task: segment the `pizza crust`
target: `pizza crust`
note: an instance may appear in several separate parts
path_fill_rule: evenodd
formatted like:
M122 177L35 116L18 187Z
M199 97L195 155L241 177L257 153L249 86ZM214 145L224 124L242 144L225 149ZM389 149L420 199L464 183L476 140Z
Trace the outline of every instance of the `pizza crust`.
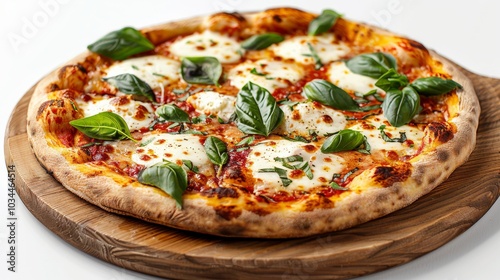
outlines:
M452 75L454 80L463 85L463 90L458 91L459 101L459 113L452 121L457 130L452 139L441 145L432 151L421 155L414 161L411 176L402 181L397 181L387 186L372 179L373 169L366 170L355 179L365 186L362 192L347 192L329 208L323 208L310 211L299 211L300 207L269 212L263 208L261 212L236 209L221 206L215 210L213 205L214 199L206 196L192 194L185 196L183 209L177 208L174 200L156 188L143 185L133 180L123 178L116 174L109 177L98 174L110 174L105 166L81 164L68 164L63 150L50 145L43 128L37 117L40 105L47 100L47 90L60 80L60 70L56 70L41 81L34 92L28 111L28 136L34 152L40 162L62 185L81 198L110 212L136 217L140 219L180 229L223 236L269 238L286 238L307 236L344 229L381 217L408 205L429 192L449 177L456 168L465 162L475 146L475 131L477 130L480 107L471 81L448 61L432 51L432 56L443 64L446 71ZM235 26L246 24L238 15L220 14L208 17L201 17L157 26L142 30L147 37L156 44L178 35L194 32L208 27L217 29L215 17L223 18ZM311 14L295 10L289 13L281 9L269 12L244 14L247 21L264 20L266 15L286 17L291 14L302 13L312 18ZM91 54L87 51L64 65L75 65L82 62ZM225 197L225 202L236 206L240 201L238 197L230 198ZM286 27L293 26L293 21L288 23L285 19ZM88 176L91 170L95 176Z

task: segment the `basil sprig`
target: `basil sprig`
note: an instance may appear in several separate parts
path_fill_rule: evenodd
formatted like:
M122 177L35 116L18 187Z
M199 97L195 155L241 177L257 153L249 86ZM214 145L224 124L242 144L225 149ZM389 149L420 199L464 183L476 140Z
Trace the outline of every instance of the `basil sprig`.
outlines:
M406 75L400 74L394 69L390 69L385 73L376 81L375 85L385 91L389 91L395 89L399 90L407 85L408 85L409 81Z
M333 153L343 151L349 151L354 150L362 144L364 143L365 139L364 135L357 131L349 129L344 129L326 139L321 148L322 153Z
M176 202L178 208L182 208L183 201L182 200L182 194L187 188L188 184L187 173L182 167L172 162L165 160L162 162L158 163L144 169L138 175L138 181L141 183L157 187L172 197Z
M341 15L334 11L329 9L325 9L327 10L323 10L321 14L316 18L310 22L308 29L308 35L318 35L328 31L335 23L340 16L341 18Z
M179 123L188 122L190 121L188 113L187 113L174 104L168 104L160 107L156 110L156 113L162 120L172 122Z
M378 52L379 53L374 53L362 54L354 57L350 59L345 62L347 68L354 73L370 77L376 79L380 78L380 77L391 69L397 69L397 65L395 57L390 54Z
M241 43L241 47L247 50L261 50L267 48L273 44L275 44L283 41L284 37L276 33L263 33L265 34L261 34L255 35L247 39L243 42Z
M284 114L274 98L265 88L251 82L248 82L240 91L237 96L236 104L237 126L239 130L247 134L254 134L268 136L280 125L284 118Z
M220 77L222 73L222 67L220 63L217 58L213 57L184 57L181 62L181 73L182 77L187 83L194 84L213 84L219 86L218 82Z
M122 93L140 96L146 97L148 100L153 101L155 100L155 96L154 92L150 86L145 82L136 76L132 74L127 73L111 77L103 78L104 81L108 82L115 87Z
M356 111L360 108L356 101L346 92L340 88L329 82L325 80L319 79L315 79L304 86L303 90L306 97L310 99L331 107L335 109L351 111Z
M211 162L219 166L218 173L217 171L217 176L220 176L222 170L222 166L228 162L229 158L227 151L227 147L226 143L218 138L213 136L209 136L206 140L204 144L204 148L207 155Z
M384 102L382 104L382 108L384 115L388 120L392 126L398 127L406 124L410 122L413 117L417 114L420 107L420 97L418 93L410 86L406 86L401 90L391 90L387 92Z
M462 89L462 86L458 83L450 79L445 79L438 77L427 77L423 78L419 78L413 81L411 85L418 93L427 96L434 96L444 94L449 92L455 89Z
M71 125L89 137L96 139L103 140L109 140L107 141L116 140L129 139L135 142L138 142L131 135L128 125L122 117L114 113L110 112L102 112L95 115L71 121L70 120L70 125Z
M115 60L123 60L133 55L154 49L154 45L137 30L131 27L125 27L125 28L115 31L109 33L95 42L89 45L88 48L91 51Z

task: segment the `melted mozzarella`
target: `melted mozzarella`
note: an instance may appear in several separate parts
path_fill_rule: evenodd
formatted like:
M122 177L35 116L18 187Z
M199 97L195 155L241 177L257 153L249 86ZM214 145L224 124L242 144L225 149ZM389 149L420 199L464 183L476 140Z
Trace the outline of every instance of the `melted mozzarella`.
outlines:
M240 64L232 69L228 74L228 78L231 82L232 85L240 89L248 82L250 81L260 86L265 88L272 93L277 88L288 86L288 83L294 83L301 79L304 75L304 70L298 65L291 63L276 61L260 60L254 62L250 61ZM254 68L257 74L250 73Z
M275 141L264 141L253 147L248 156L246 166L252 172L252 176L256 179L254 190L256 194L264 192L269 193L273 193L281 191L308 190L313 188L327 185L331 180L334 173L340 173L343 169L344 160L340 157L333 154L323 154L317 147L312 144L282 140ZM275 160L276 157L284 158L297 155L301 156L304 161L308 162L314 177L310 179L302 172L296 172L283 166L281 162ZM276 168L275 167L287 170L287 177L293 181L286 188L283 184L278 174L274 172L262 172L262 169ZM293 162L289 164L296 165L301 162Z
M333 62L333 63L329 65L327 74L330 81L337 86L345 90L357 92L362 93L366 93L376 88L380 92L382 91L375 86L376 79L351 72L347 67L343 61Z
M235 107L236 97L232 96L223 95L213 91L202 91L190 96L187 100L198 112L207 115L215 115L219 117L225 121L227 121L235 111Z
M111 77L123 74L133 74L153 88L162 88L167 85L179 80L180 78L179 74L180 64L179 62L159 55L153 55L151 56L140 57L114 62L107 70L107 77Z
M345 116L340 112L317 103L309 102L297 104L291 108L291 106L285 105L281 106L285 116L285 120L278 128L278 134L309 136L313 132L321 136L328 133L334 133L343 129L344 129L347 123Z
M171 53L179 57L204 56L211 56L217 58L222 63L234 63L239 61L243 52L239 42L232 38L219 33L213 32L207 30L201 33L196 33L185 37L173 43L170 47Z
M373 116L356 124L348 129L357 130L366 136L372 152L378 151L391 150L403 155L411 155L415 153L419 147L425 133L416 127L407 125L396 127L391 126L386 118L382 115L377 116ZM402 143L396 142L387 142L382 138L381 133L378 129L382 125L386 125L384 132L391 138L400 138L400 132L404 132L408 140L414 144L411 144L407 141Z
M318 55L322 63L325 64L342 58L350 52L350 48L345 44L336 40L333 34L326 34L318 36L295 36L271 47L276 55L288 59L292 59L303 64L314 64L314 59L310 56L311 52L309 45L310 44Z
M76 100L78 107L83 111L85 118L102 112L112 112L121 116L128 125L131 131L137 130L144 127L148 127L154 121L154 110L151 104L130 99L130 96L119 96L111 98L104 97L101 99L97 99L87 102L80 99Z
M183 166L182 160L190 160L199 170L199 172L205 175L212 175L214 171L211 163L207 156L203 145L201 144L199 136L190 134L165 134L151 134L144 137L141 142L142 146L136 148L135 152L132 155L132 159L135 163L143 165L147 167L163 161L164 159L175 163L179 165Z

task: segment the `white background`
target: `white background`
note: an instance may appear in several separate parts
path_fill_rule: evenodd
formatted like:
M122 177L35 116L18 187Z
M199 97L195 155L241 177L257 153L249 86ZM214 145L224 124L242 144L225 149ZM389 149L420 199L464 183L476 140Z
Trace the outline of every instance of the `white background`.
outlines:
M481 0L472 1L400 0L354 1L271 1L216 0L194 1L189 0L171 1L143 1L17 0L0 0L0 96L1 132L5 130L9 115L22 95L43 76L59 65L85 50L86 46L108 32L126 26L143 27L154 24L222 11L255 11L276 6L291 6L318 13L324 8L332 8L352 19L371 23L410 37L435 50L466 68L479 74L500 78L500 15L500 2ZM5 167L1 167L0 184L0 279L95 279L153 279L157 278L123 269L96 259L67 244L36 220L17 197L17 261L15 273L7 271L7 176ZM497 202L483 218L467 231L439 249L409 263L361 278L370 280L381 279L499 279L500 271L500 203ZM3 133L0 144L3 150Z

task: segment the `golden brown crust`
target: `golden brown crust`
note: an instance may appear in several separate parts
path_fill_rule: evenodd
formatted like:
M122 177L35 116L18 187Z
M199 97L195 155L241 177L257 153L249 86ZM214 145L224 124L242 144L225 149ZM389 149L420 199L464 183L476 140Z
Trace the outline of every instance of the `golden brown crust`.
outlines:
M290 207L265 208L268 202L253 202L245 207L239 206L244 202L245 195L242 191L228 193L223 190L214 190L211 195L196 193L185 194L183 209L177 208L174 200L164 193L153 187L143 185L129 177L108 171L113 168L105 164L85 163L78 148L64 148L56 143L56 137L49 136L59 127L47 127L47 122L39 120L50 118L51 108L68 112L71 108L72 91L67 92L54 101L48 101L48 92L58 89L82 90L85 77L83 64L91 54L85 53L69 62L59 70L55 71L40 82L32 98L28 112L28 135L37 158L65 187L80 197L111 212L132 216L145 220L187 230L224 236L233 236L267 238L284 238L305 236L347 228L382 216L406 206L430 191L442 182L459 166L465 161L474 148L480 107L471 82L449 62L432 51L432 57L443 64L443 69L463 86L463 90L458 90L459 108L451 119L452 125L437 124L429 126L426 133L428 143L421 154L406 163L387 166L376 166L365 170L350 182L350 191L342 193L334 199L329 199L317 194L311 195L311 199L292 204L283 203ZM268 31L283 32L296 29L306 29L309 22L315 15L293 9L280 8L263 12L240 15L220 14L170 23L144 29L143 33L156 45L177 36L204 29L221 30L229 25L233 33L245 36L249 28ZM373 32L390 33L341 19L335 27L336 32L352 41L363 40L380 40ZM423 53L428 51L417 43L412 45ZM415 60L422 64L422 58L418 56ZM314 202L323 207L313 207ZM79 117L71 114L70 119ZM353 25L357 31L352 31Z

